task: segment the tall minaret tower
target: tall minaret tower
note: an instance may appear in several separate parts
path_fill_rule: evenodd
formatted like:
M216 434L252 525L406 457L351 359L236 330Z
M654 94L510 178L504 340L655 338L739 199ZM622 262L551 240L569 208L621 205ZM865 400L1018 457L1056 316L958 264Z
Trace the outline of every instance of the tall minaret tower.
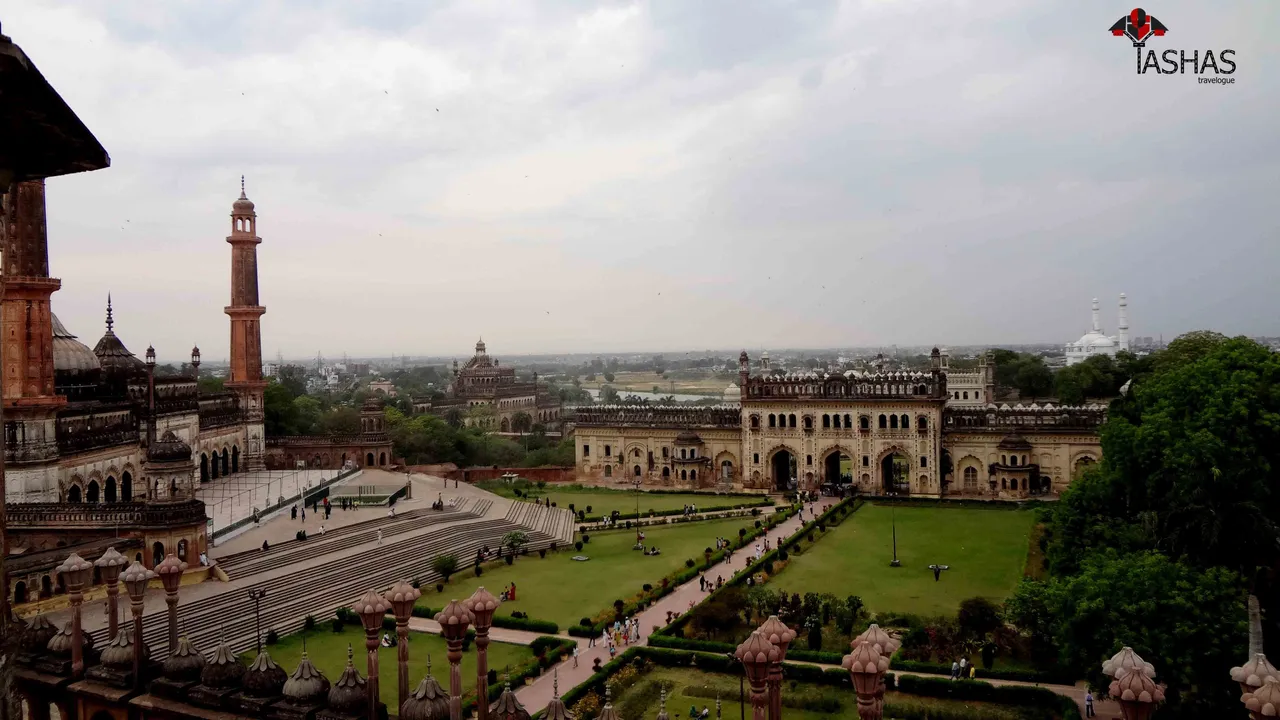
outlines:
M246 421L246 451L244 460L246 469L262 468L265 449L263 396L266 385L262 375L260 320L266 309L259 304L256 246L262 242L256 234L256 214L253 203L246 197L242 175L242 193L232 206L232 234L225 239L232 247L231 280L231 304L224 309L231 322L230 376L224 387L239 394Z
M57 477L56 412L67 400L55 393L52 333L51 294L60 288L60 280L49 276L44 180L13 183L0 198L0 251L2 255L5 292L0 310L3 314L3 397L5 425L10 433L5 449L9 465L5 477L7 502L59 501Z
M1092 301L1092 333L1101 333L1100 314L1100 308L1098 299L1094 298Z
M1121 293L1119 297L1118 324L1118 349L1122 351L1129 351L1129 331L1127 311L1127 297L1125 293Z

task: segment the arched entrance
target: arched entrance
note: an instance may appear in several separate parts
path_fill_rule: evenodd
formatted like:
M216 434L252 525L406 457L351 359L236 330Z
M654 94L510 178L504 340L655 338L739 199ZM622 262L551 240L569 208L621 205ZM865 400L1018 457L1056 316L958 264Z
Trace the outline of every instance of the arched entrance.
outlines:
M223 448L221 454L221 471L224 476L229 474L230 463L229 460L229 452L227 448Z
M202 453L200 460L200 483L207 483L210 479L208 456L207 453Z
M366 466L370 467L374 466L374 454L370 452L366 454Z
M67 496L67 502L72 503L81 503L81 489L79 485L73 485L68 489Z
M91 480L88 485L85 497L86 497L86 502L93 504L99 502L99 486L97 480Z
M792 487L792 478L796 477L797 463L795 456L785 448L777 451L772 457L770 465L773 477L773 487L780 492L787 492Z
M122 475L120 487L120 496L122 502L132 502L132 474L126 470Z
M239 451L238 446L233 446L231 453L231 469L233 473L239 472Z
M216 450L211 454L210 471L210 479L217 479L220 477L219 468L219 457Z
M27 596L26 583L23 581L18 581L14 586L14 604L21 604L27 602Z
M158 541L153 544L152 553L153 567L161 563L164 558L164 544Z
M379 454L379 465L385 466L387 463L387 459L386 454L387 453L383 452Z
M726 459L721 461L720 468L720 481L723 483L731 483L734 475L733 470L733 464L731 460Z
M837 449L829 453L824 460L824 468L823 483L828 484L847 484L852 482L852 458L841 450Z
M114 503L117 499L117 483L114 477L109 476L106 481L104 493L104 501L108 503Z
M897 450L886 455L880 462L882 492L886 494L909 494L909 474L910 466L907 458Z

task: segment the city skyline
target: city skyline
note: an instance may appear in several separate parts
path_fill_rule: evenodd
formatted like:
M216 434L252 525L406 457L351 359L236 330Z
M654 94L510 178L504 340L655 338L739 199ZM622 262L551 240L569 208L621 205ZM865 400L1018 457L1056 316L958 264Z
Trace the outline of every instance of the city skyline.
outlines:
M145 4L109 9L83 3L14 7L4 24L113 154L112 169L48 182L51 271L64 282L52 305L70 331L91 344L101 331L107 292L114 296L118 332L136 354L151 344L166 358L198 343L210 359L225 356L229 215L242 173L258 209L265 354L454 352L464 358L478 335L492 339L494 355L645 351L657 347L788 347L1067 343L1088 330L1090 299L1102 301L1105 331L1115 332L1114 298L1129 294L1132 335L1172 337L1193 329L1276 336L1280 222L1264 210L1276 187L1277 53L1257 15L1276 16L1275 7L1161 5L1170 47L1236 49L1236 84L1203 88L1191 77L1135 76L1131 50L1106 31L1115 14L997 2L980 7L816 4L805 13L765 6L734 14L725 6L611 5L532 9L470 3L418 9L231 4L207 8Z

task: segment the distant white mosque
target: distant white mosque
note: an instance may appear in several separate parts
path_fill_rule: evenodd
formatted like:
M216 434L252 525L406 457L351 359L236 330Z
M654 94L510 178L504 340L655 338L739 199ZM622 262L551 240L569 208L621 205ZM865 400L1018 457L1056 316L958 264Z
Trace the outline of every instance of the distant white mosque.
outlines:
M1095 297L1092 302L1092 329L1077 341L1065 345L1066 366L1078 364L1095 355L1106 355L1114 357L1119 351L1129 351L1129 330L1127 314L1127 297L1122 292L1119 297L1118 324L1118 336L1108 336L1104 334L1100 324L1099 300Z

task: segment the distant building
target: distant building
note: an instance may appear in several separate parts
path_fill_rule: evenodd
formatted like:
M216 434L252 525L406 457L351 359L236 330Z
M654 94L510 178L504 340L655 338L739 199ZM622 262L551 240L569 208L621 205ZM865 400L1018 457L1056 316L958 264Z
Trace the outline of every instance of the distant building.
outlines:
M1121 293L1119 299L1118 322L1118 336L1105 336L1100 323L1099 301L1095 298L1092 303L1092 329L1074 343L1068 343L1064 348L1067 366L1078 364L1093 356L1100 355L1114 356L1121 351L1128 351L1130 347L1128 334L1127 303L1126 295Z
M535 371L532 383L518 383L514 367L502 367L499 361L487 355L485 343L481 339L475 346L475 355L460 368L456 360L453 364L454 381L446 388L446 398L435 400L424 397L413 398L414 412L425 412L447 417L456 413L463 424L505 432L518 432L524 429L518 426L517 418L523 414L529 416L530 424L541 424L549 428L558 427L560 422L561 405L559 400L540 390Z
M369 388L372 393L377 394L381 393L389 397L396 397L397 393L395 385L390 381L381 378L370 383Z

